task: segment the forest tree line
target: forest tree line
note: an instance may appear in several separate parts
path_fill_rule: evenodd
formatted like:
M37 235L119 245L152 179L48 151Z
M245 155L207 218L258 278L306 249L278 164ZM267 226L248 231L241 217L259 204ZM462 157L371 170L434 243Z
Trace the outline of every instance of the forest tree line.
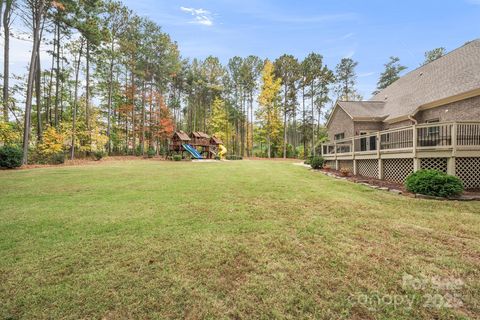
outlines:
M105 152L111 155L144 155L149 152L165 154L168 141L174 130L203 131L221 138L231 154L246 156L275 157L303 157L319 151L316 147L325 137L323 121L328 115L328 110L334 100L362 100L356 88L356 68L358 63L350 58L344 58L333 68L328 67L320 53L310 53L302 60L286 53L273 61L255 56L233 57L224 65L214 55L203 59L186 59L181 56L177 43L152 20L139 16L120 2L109 0L0 0L1 31L3 42L3 61L0 125L0 144L16 144L22 148L24 163L40 162L59 157L82 157L97 152ZM10 43L12 37L29 43L32 48L26 74L11 74L10 69ZM400 64L398 57L391 57L379 79L377 90L381 90L397 79L405 67ZM445 53L442 47L426 53L426 59L434 60Z

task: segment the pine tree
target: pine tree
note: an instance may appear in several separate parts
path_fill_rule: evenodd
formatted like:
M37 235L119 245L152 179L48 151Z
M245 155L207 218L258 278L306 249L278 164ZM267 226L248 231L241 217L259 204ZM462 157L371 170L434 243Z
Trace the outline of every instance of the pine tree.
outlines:
M373 92L374 95L381 91L380 90L384 89L400 78L400 73L408 68L399 63L400 59L396 57L391 56L389 62L384 65L385 69L380 76L379 80L377 83L377 90Z

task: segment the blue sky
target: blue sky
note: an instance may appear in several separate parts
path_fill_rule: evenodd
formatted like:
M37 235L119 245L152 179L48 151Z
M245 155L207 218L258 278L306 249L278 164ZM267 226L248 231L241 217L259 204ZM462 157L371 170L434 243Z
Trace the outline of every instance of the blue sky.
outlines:
M326 64L333 68L342 57L351 57L360 63L357 69L359 90L365 98L369 98L384 64L392 54L399 57L402 63L412 70L419 66L426 50L441 46L450 51L462 45L467 41L480 37L480 0L436 0L399 1L323 0L313 1L195 0L176 1L168 0L124 0L125 4L140 15L147 16L158 23L178 43L183 56L203 58L209 55L218 56L223 63L233 56L246 56L252 54L265 58L273 59L285 53L292 54L301 59L312 51L322 54Z

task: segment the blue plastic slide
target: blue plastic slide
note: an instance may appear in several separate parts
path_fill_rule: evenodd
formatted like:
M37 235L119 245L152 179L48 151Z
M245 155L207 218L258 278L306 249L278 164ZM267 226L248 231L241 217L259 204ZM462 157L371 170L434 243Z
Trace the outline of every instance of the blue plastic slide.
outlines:
M199 152L198 154L198 151L190 145L188 144L183 144L183 148L189 152L195 159L203 159L203 158Z

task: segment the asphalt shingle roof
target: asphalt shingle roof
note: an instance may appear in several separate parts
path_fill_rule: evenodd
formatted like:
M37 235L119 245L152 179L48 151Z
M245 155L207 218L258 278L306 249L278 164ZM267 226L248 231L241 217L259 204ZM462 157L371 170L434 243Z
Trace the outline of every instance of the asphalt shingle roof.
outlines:
M373 117L380 120L391 120L415 114L421 106L480 88L480 40L474 40L434 61L418 68L408 73L374 96L368 101L346 102L339 101L338 103L351 117Z

